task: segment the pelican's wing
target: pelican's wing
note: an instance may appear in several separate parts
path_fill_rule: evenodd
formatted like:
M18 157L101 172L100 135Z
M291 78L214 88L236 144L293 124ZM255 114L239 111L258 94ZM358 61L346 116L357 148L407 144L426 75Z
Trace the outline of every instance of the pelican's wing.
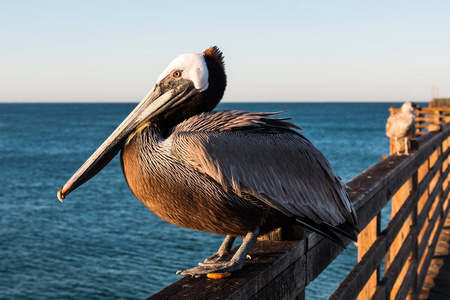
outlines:
M202 131L200 126L195 129L184 124L174 131L169 141L172 153L183 163L212 178L220 184L224 189L232 191L238 195L250 194L287 215L302 218L309 218L318 224L327 223L334 226L347 222L355 226L357 221L356 214L350 202L340 179L332 169L329 163L321 153L303 136L290 130L288 126L275 126L281 128L277 134L275 128L266 122L287 123L276 119L265 117L266 121L259 123L258 127L247 126L245 130L214 130ZM272 128L272 132L266 134L262 129ZM195 124L191 120L189 125Z
M414 115L410 114L396 114L389 117L386 124L386 134L389 138L395 137L402 138L400 137L410 136L415 127L414 120Z
M386 135L389 137L393 137L393 134L391 130L393 125L394 125L395 121L397 117L396 115L392 115L388 117L386 125Z

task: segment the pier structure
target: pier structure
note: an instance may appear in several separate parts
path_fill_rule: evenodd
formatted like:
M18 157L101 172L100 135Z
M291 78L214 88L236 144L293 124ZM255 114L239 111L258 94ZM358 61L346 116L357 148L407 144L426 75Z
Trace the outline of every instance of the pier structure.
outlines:
M417 137L414 141L415 154L408 156L390 155L349 181L347 190L358 214L358 258L356 263L329 299L426 299L431 295L438 296L450 290L450 280L444 274L450 274L450 257L446 242L450 233L449 203L450 174L450 108L440 107L428 107L417 113ZM235 272L228 278L218 280L186 276L147 299L161 299L305 299L305 287L322 273L327 267L344 249L331 241L315 233L306 233L301 228L289 227L280 229L260 238L250 252L251 258L242 270ZM381 229L381 216L386 213L390 213L390 222ZM343 238L347 246L352 242L348 239ZM390 212L383 209L390 205ZM391 108L391 113L395 113L397 109Z

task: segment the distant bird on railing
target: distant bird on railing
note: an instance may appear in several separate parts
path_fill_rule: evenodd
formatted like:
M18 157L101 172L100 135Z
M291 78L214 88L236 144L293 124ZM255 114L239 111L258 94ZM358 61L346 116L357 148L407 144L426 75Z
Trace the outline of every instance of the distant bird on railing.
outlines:
M212 111L222 98L227 84L222 53L216 46L201 53L181 55L170 64L159 77L156 85L142 101L58 192L58 197L61 201L71 192L97 174L121 149L121 164L128 186L137 198L162 219L179 226L227 236L218 252L197 267L178 272L182 274L200 275L211 273L233 271L242 268L248 252L255 242L259 234L267 233L283 225L300 224L344 246L335 232L356 240L357 216L340 179L324 156L306 138L295 130L300 128L282 118L271 117L275 113L253 113L238 111ZM235 237L244 237L243 243L234 255L229 254Z
M398 141L400 139L404 139L404 145L405 149L404 154L409 156L408 145L410 139L415 137L415 116L414 109L421 109L419 106L412 102L408 101L401 106L401 112L390 116L387 121L386 126L386 133L387 137L394 139L395 149L397 155L401 155L399 146Z

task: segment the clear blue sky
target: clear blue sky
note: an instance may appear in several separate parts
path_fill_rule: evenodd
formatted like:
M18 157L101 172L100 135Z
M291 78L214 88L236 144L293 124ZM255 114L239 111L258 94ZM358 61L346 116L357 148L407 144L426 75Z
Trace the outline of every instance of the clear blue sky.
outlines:
M159 74L173 58L182 53L202 51L212 45L218 45L224 53L229 82L224 101L430 101L432 83L439 87L439 96L450 97L450 1L173 1L15 1L0 1L0 102L61 102L86 101L109 102L125 101L138 102L153 86Z

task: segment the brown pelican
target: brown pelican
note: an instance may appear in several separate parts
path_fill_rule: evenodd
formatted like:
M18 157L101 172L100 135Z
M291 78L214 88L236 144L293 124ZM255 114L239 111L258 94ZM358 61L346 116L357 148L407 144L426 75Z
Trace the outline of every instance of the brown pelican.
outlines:
M409 139L414 138L415 136L415 115L414 111L416 108L420 110L420 106L417 106L414 102L406 101L401 107L401 112L397 114L391 115L388 119L386 125L386 134L388 138L393 138L397 155L401 155L399 146L398 139L404 139L405 155L409 155L408 146Z
M357 222L357 216L340 179L324 156L303 136L295 130L300 128L282 118L273 117L274 113L254 113L238 111L212 111L222 98L227 85L222 52L216 47L211 47L202 53L180 55L160 75L155 86L142 101L58 192L58 197L61 201L71 192L97 174L121 149L121 166L128 185L134 195L159 217L175 225L227 236L217 253L196 267L176 273L196 275L234 271L242 268L248 252L255 242L258 236L286 224L300 223L344 246L337 233L356 240L355 226ZM235 237L243 237L243 243L234 255L229 254Z

